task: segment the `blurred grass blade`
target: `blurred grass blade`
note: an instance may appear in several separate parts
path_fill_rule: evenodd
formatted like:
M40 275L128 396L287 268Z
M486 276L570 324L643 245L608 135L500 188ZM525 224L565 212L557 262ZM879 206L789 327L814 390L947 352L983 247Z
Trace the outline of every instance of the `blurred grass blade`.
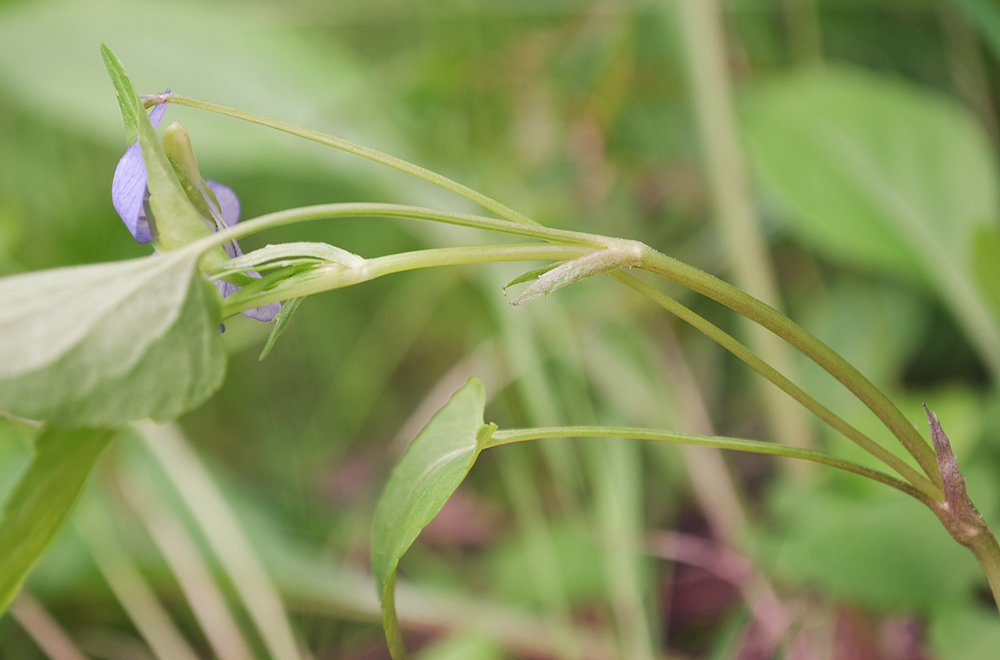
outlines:
M127 548L123 545L106 508L107 504L104 498L88 497L74 520L76 531L89 550L94 561L117 599L158 660L200 660L172 621L169 615L157 598L152 588L142 575Z
M156 459L187 506L233 585L274 660L301 660L284 606L278 593L262 565L235 515L205 467L191 449L177 426L173 424L161 425L147 423L137 426L146 447Z
M396 660L406 657L395 609L395 585L398 562L423 528L431 521L469 472L482 447L496 428L494 424L484 425L485 391L480 381L472 377L435 415L414 440L393 471L380 497L374 516L372 532L372 566L383 611L383 624L392 657Z
M227 607L225 599L212 577L209 569L184 526L160 499L140 472L130 471L121 475L120 488L126 499L142 520L161 554L167 562L216 657L220 660L251 660L253 655L238 626Z
M46 428L36 440L34 458L7 499L0 518L0 612L6 609L26 576L47 548L71 512L95 463L116 432L107 430L86 429L66 430Z
M87 659L65 632L40 603L26 592L22 590L14 600L10 608L11 615L50 660L85 660Z

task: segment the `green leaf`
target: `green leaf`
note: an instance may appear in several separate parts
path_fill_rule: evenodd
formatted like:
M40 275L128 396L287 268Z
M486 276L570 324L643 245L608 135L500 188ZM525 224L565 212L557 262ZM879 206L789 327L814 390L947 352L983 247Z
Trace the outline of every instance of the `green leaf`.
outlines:
M249 270L260 270L302 265L327 264L335 264L350 268L361 266L365 260L358 255L326 243L316 242L290 242L270 245L231 259L217 266L210 271L214 277L223 277Z
M89 429L64 430L46 427L36 441L34 458L5 503L0 519L0 596L0 613L7 608L28 573L49 545L71 512L97 459L114 436L116 431Z
M111 49L102 43L100 49L105 65L113 83L125 126L126 136L126 143L131 144L138 138L138 117L141 111L140 107L137 103L137 96L125 71L123 66Z
M276 341L287 325L294 313L305 298L303 297L296 297L284 302L274 320L274 326L258 359L259 361L263 361L271 351Z
M225 373L225 351L217 330L220 319L219 295L197 270L198 251L180 250L159 255L114 263L71 267L0 278L0 389L0 410L25 418L45 420L66 427L116 427L141 418L170 419L198 406L220 387Z
M930 286L951 309L994 372L1000 376L1000 333L975 285L970 264L976 231L995 224L1000 216L997 168L988 141L975 118L957 102L895 79L832 66L771 82L750 96L745 123L750 150L768 187L785 206L791 227L819 253L856 266L890 271Z
M565 262L555 262L539 268L528 271L516 277L502 287L505 293L508 287L523 283L536 280L541 276Z
M392 657L396 660L406 657L394 605L396 573L399 560L416 538L419 533L433 518L467 475L481 450L496 428L495 424L484 424L485 392L479 380L472 377L434 416L414 440L393 471L380 497L373 520L371 560L383 613L383 623Z

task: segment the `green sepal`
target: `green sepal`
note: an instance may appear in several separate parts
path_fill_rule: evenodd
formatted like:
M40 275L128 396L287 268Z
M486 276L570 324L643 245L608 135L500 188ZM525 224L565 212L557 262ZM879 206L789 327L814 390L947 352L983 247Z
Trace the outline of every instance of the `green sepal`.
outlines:
M122 65L107 46L102 45L102 55L114 85L126 126L126 132L130 142L134 141L131 131L134 126L139 142L146 173L150 208L152 212L149 222L154 245L159 253L180 248L208 235L210 231L197 209L188 198L140 101L134 90Z
M131 144L138 138L138 129L137 120L141 105L137 105L138 98L127 76L121 63L112 51L103 42L100 48L103 60L116 92L116 97L122 114L126 135L126 143Z

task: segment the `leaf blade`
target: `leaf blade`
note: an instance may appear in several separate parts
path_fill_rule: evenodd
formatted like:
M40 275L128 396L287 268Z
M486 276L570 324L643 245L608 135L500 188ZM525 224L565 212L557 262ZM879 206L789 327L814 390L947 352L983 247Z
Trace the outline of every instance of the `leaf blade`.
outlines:
M484 424L485 391L479 379L470 378L435 415L413 441L396 466L380 497L373 520L371 560L383 613L383 623L392 656L396 660L406 657L394 605L394 590L398 561L416 538L422 528L430 522L468 473L496 426Z
M117 427L140 418L169 419L198 406L221 385L225 371L225 352L217 331L221 315L218 294L198 273L196 250L180 250L154 257L28 273L0 279L0 356L0 408L16 416L53 422L65 427Z

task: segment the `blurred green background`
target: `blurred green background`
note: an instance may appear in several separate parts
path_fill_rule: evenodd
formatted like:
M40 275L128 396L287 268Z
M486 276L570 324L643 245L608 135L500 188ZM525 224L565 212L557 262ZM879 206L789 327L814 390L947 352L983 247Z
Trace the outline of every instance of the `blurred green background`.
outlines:
M78 1L0 3L0 275L143 255L110 206L111 176L125 145L120 115L97 48L104 41L119 55L139 92L175 91L326 131L435 169L552 226L634 238L727 279L735 278L722 197L749 199L787 313L848 358L923 428L921 401L937 411L954 444L975 502L996 528L1000 520L1000 236L997 168L1000 8L988 0L729 0L717 18L726 38L713 50L731 76L733 99L702 99L693 29L676 2L607 0L186 2ZM387 658L366 557L373 503L393 463L429 415L471 374L482 377L491 396L486 418L507 426L610 423L773 440L776 421L758 377L703 337L602 277L522 307L509 307L500 288L526 267L506 265L410 273L307 299L267 360L256 361L269 327L240 317L226 323L231 367L223 391L174 427L133 432L109 449L76 513L0 625L1 658ZM744 455L719 455L636 442L560 440L490 451L401 563L400 616L418 658L996 658L1000 630L977 565L918 504L860 479ZM235 120L172 105L165 117L186 124L205 176L236 189L246 218L289 207L336 201L392 201L474 211L468 202L375 164ZM244 250L286 240L326 241L366 256L492 239L480 233L368 218L297 225L243 241ZM795 361L795 381L862 430L888 441L865 409L815 367ZM706 147L732 111L738 126L736 161L749 172L749 191L726 186ZM0 497L11 487L30 450L31 429L0 418ZM678 290L684 302L742 339L747 330L731 312ZM800 439L861 462L854 447L808 420Z

